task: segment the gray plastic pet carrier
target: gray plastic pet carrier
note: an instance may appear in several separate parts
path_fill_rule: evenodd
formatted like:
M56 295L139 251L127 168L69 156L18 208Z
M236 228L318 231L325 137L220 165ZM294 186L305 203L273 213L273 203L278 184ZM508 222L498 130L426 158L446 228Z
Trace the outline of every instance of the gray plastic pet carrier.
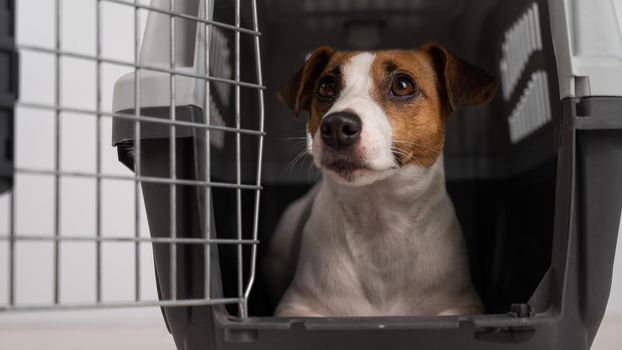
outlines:
M119 79L114 87L113 140L120 161L135 172L135 183L141 186L148 217L160 302L164 318L178 349L401 349L415 347L439 349L588 349L592 344L607 304L622 202L622 84L622 21L617 2L582 0L436 0L432 1L314 0L152 0L150 4L126 2L149 13L141 48L136 45L136 60L128 64L135 72ZM317 178L308 158L290 165L304 147L286 140L305 138L305 118L294 119L291 112L276 100L276 89L301 66L309 52L320 44L344 49L414 48L427 41L436 41L497 77L501 87L490 105L459 110L448 122L445 161L448 191L456 207L467 244L473 281L487 311L484 315L428 317L283 318L271 317L277 302L269 296L261 266L278 218L288 204L305 193ZM11 120L15 94L15 58L10 21L0 20L0 172L0 190L11 188ZM0 1L0 18L12 18L13 1ZM11 303L4 310L19 310L21 306ZM14 235L2 238L14 242L21 238Z

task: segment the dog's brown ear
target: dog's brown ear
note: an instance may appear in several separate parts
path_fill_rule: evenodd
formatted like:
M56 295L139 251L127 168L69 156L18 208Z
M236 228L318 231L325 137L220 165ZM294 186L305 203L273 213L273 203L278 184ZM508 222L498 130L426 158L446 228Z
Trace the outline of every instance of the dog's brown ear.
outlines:
M301 69L289 80L278 89L277 96L282 103L292 109L297 117L301 110L310 110L313 91L315 87L315 81L318 79L324 68L328 63L335 51L332 47L323 46L314 50Z
M497 85L497 81L480 68L465 61L458 58L442 46L436 43L429 43L421 47L423 51L428 53L431 58L438 77L439 88L441 92L441 98L444 99L444 106L448 115L459 107L466 105L478 105L483 104L491 100L495 96Z

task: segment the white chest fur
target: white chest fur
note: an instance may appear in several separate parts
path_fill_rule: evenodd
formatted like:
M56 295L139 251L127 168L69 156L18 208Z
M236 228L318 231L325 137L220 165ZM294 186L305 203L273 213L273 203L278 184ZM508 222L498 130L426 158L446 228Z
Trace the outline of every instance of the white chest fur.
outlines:
M294 279L277 310L277 315L340 316L400 315L435 315L450 309L480 308L479 300L470 283L467 258L460 227L451 202L446 193L441 159L433 166L426 169L415 166L403 167L387 178L365 187L343 187L328 179L324 181L314 201L311 214L304 230L297 270Z

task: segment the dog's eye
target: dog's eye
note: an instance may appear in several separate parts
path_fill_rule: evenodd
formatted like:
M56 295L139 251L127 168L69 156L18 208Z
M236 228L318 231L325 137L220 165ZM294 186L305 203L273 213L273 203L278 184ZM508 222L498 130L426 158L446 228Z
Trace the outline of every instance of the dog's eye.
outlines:
M333 99L337 93L337 84L335 78L332 76L325 76L321 78L318 86L317 93L318 97L322 99L329 100Z
M399 97L407 97L411 96L415 94L417 90L413 81L411 78L405 75L397 75L393 80L391 84L391 89L390 91L392 95Z

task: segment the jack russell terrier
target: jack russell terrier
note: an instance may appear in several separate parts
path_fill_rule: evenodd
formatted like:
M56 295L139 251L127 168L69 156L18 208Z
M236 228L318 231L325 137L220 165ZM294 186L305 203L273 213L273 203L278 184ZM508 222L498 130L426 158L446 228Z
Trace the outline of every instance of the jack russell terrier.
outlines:
M427 44L416 50L399 50L368 52L338 51L329 47L320 47L313 52L296 75L279 89L278 98L297 114L302 110L309 111L308 131L312 138L310 150L314 164L323 172L323 180L286 210L276 230L265 267L275 294L283 296L274 313L278 316L299 317L433 315L457 315L483 313L483 307L470 279L468 259L460 225L445 187L442 155L447 117L460 106L485 104L495 95L496 81L479 68L456 57L439 44Z

